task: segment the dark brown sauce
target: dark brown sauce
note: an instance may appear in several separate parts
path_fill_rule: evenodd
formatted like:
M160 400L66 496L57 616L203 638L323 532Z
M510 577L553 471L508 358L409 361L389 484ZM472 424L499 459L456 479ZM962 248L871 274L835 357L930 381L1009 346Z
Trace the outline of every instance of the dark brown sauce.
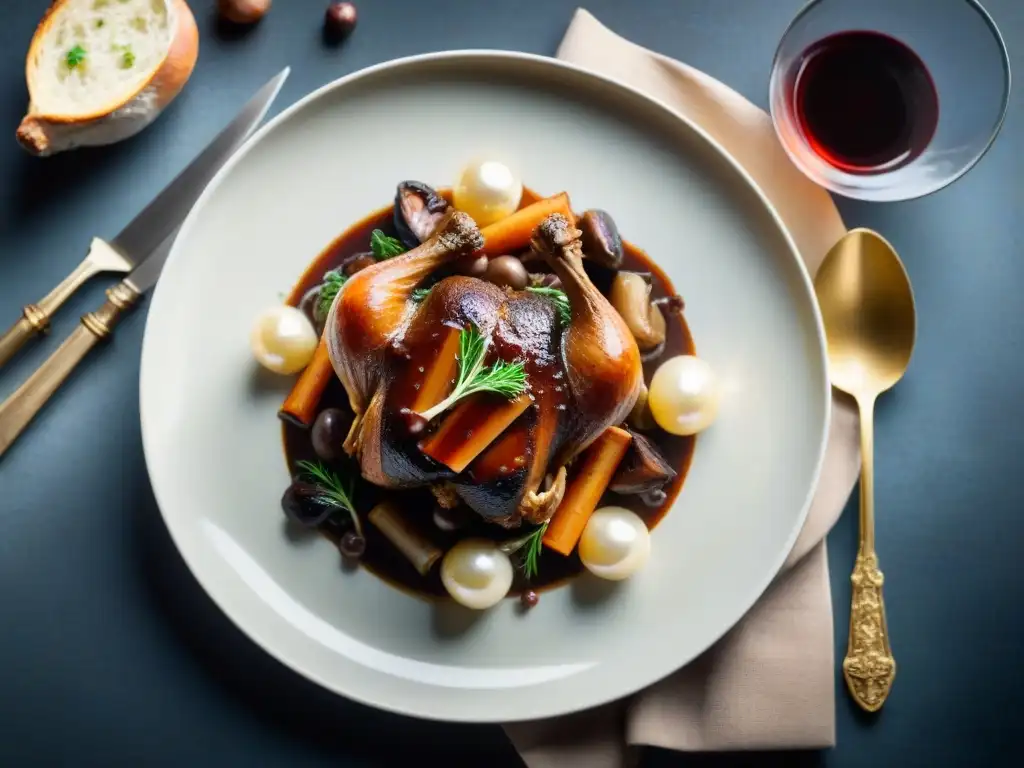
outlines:
M360 479L358 463L347 458L329 464L342 478L357 478L355 504L362 519L367 548L360 563L378 577L417 596L432 598L447 597L436 567L424 578L365 517L374 506L386 498L394 499L416 519L417 529L444 551L463 538L478 536L498 541L520 538L524 531L510 531L485 522L469 511L470 524L458 531L450 533L439 530L433 522L434 496L428 488L400 491L382 489ZM371 214L342 233L314 260L292 290L285 302L296 307L305 293L320 283L325 272L340 265L346 258L367 251L371 232L378 228L394 236L392 220L393 207L389 205ZM679 474L664 489L667 499L657 508L648 507L638 496L622 496L609 492L602 500L602 505L614 504L634 510L652 530L667 512L683 486L693 455L695 438L673 436L659 430L648 435ZM545 549L539 563L539 573L529 583L517 573L511 594L531 589L538 591L555 587L581 572L582 566L575 552L567 558ZM661 356L644 364L644 379L649 383L660 362L676 355L695 353L694 343L682 314L669 314L665 350ZM652 273L654 298L673 296L676 292L667 276L642 250L626 242L623 269ZM300 460L319 461L312 448L309 429L283 422L283 438L286 461L291 473ZM331 406L348 410L348 400L340 381L335 378L328 385L320 401L320 411ZM320 530L335 543L348 528L346 520L324 524ZM534 191L524 190L522 207L540 198Z

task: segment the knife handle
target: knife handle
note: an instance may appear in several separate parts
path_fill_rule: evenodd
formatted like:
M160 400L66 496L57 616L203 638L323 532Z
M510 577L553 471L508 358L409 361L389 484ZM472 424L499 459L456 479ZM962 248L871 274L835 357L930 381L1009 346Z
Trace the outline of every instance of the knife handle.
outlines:
M133 306L140 294L124 281L107 290L107 300L101 308L82 317L81 324L39 368L35 373L0 405L0 457L7 450L78 364L97 343L110 335L118 322L122 312Z
M85 283L98 273L110 271L117 272L127 272L131 266L127 259L117 250L100 238L93 238L88 255L65 279L36 304L29 304L23 310L23 315L0 339L0 368L34 335L48 330L50 319L60 306Z

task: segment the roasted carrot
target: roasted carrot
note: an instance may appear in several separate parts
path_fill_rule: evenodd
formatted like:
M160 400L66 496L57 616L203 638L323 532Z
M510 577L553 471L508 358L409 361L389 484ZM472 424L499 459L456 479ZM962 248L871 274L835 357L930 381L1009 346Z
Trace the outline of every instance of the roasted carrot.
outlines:
M436 352L430 367L419 384L415 399L411 407L414 412L423 413L442 401L449 393L458 374L458 361L457 357L460 341L460 329L445 327L443 331L446 335Z
M507 217L480 230L484 240L483 253L490 255L499 255L513 253L527 247L530 243L533 232L542 221L554 213L560 213L566 216L570 222L574 221L567 193L563 192L557 195L539 200L519 210Z
M485 393L481 393L458 404L444 420L436 432L425 439L420 445L422 452L456 472L461 472L514 422L532 403L528 395L521 395L511 400L495 403L495 396Z
M335 374L329 357L326 342L322 338L310 362L299 377L283 404L278 414L281 419L299 426L309 427L315 418L320 399L327 385Z
M618 427L609 427L596 439L580 458L560 504L549 523L542 540L545 546L564 555L570 554L577 543L588 521L608 486L632 439L630 433Z

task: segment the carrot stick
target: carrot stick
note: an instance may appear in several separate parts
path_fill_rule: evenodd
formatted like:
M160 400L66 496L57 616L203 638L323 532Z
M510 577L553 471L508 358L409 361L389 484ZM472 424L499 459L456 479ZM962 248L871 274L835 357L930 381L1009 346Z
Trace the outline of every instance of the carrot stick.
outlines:
M564 192L557 195L539 200L519 210L507 217L482 229L481 233L485 240L482 252L489 255L509 254L527 247L530 243L533 232L542 221L554 213L560 213L567 217L570 222L574 222L568 195Z
M328 353L326 342L322 338L310 362L299 377L279 411L279 418L298 426L309 427L315 418L317 406L326 387L334 375L334 371Z
M435 354L430 368L424 376L410 410L419 413L425 412L443 400L449 393L458 374L458 353L460 341L460 330L449 327L445 329L446 336Z
M495 405L493 397L472 397L459 404L444 420L436 432L425 439L420 445L422 452L456 472L461 472L520 416L533 403L527 395L521 395L513 399Z
M567 485L562 501L550 521L542 540L544 545L564 555L570 554L575 546L627 450L632 438L628 432L618 427L609 427L597 438L582 456L573 478Z

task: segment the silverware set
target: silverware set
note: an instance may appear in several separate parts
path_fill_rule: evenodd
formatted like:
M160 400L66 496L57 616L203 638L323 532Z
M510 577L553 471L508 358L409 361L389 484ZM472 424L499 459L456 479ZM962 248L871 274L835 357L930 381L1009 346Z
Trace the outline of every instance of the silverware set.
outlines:
M107 300L100 308L83 316L80 324L46 361L0 405L0 457L6 451L88 352L112 333L122 315L156 284L179 228L195 201L218 171L245 141L263 119L291 71L286 67L257 91L215 139L141 212L111 241L93 238L87 255L78 267L43 299L24 308L22 315L0 339L0 368L32 338L48 329L50 320L63 303L91 278L102 273L129 273L121 281L107 290Z

